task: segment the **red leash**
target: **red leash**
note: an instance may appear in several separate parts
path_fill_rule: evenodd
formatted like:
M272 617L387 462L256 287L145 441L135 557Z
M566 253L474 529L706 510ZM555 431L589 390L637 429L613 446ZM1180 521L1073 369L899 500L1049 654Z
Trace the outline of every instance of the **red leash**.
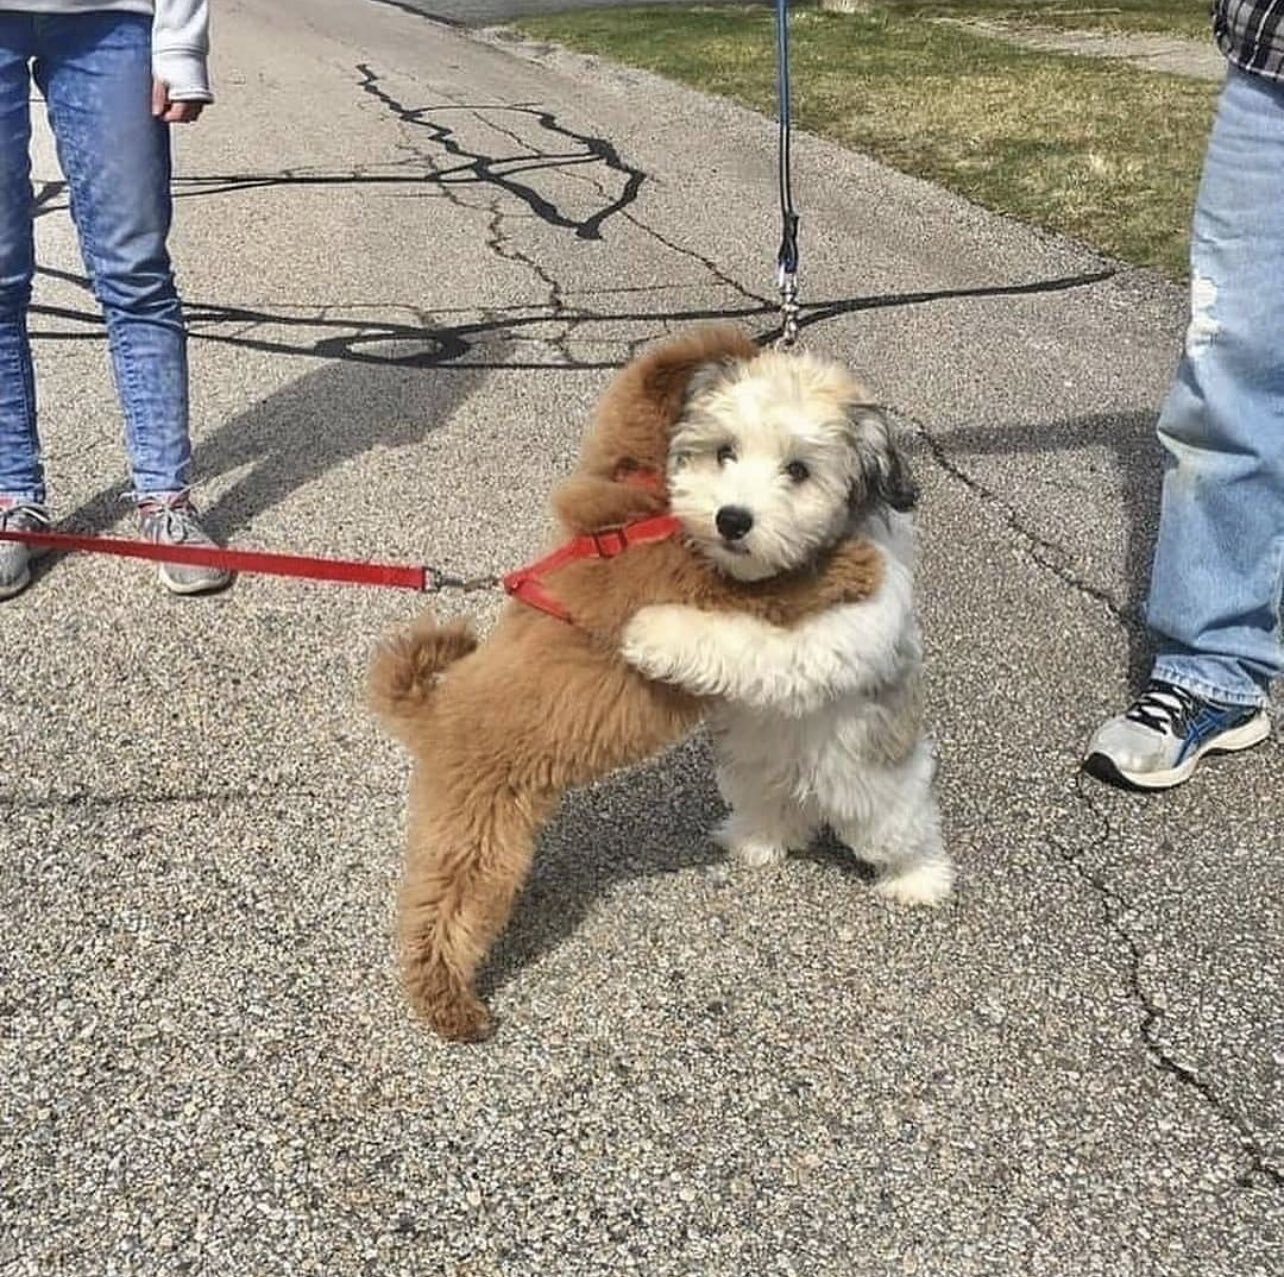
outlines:
M163 544L130 539L51 532L19 531L0 528L0 538L61 552L88 552L219 569L372 586L383 586L433 594L447 588L469 591L500 585L514 598L567 622L573 621L569 612L544 584L543 576L581 558L614 558L631 546L665 540L681 527L677 518L665 513L620 526L578 536L536 562L499 577L461 578L424 565L397 565L250 550ZM637 472L621 480L655 487L658 480L646 472Z
M219 569L234 572L247 572L432 592L449 585L467 588L470 584L421 565L392 565L268 552L179 545L165 545L129 539L48 532L0 530L0 538L62 552L89 552ZM490 577L483 584L495 584Z

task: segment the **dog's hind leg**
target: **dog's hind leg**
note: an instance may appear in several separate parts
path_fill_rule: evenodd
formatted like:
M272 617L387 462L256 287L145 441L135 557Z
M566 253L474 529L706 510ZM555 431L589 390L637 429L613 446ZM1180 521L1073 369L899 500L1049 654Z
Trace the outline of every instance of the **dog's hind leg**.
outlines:
M714 837L738 862L750 868L762 868L782 862L789 850L801 850L807 846L813 827L805 812L785 793L781 793L753 771L742 775L732 764L724 762L718 767L717 781L720 792L731 809L729 814L715 831Z
M865 778L873 793L867 811L859 818L833 822L835 833L852 848L855 855L876 870L875 891L886 898L905 905L937 905L951 894L955 876L954 867L942 844L939 813L931 784L932 766L928 745L921 743L906 764L878 778L871 774Z
M412 810L409 853L399 904L403 977L410 1002L438 1033L450 1040L476 1041L488 1037L493 1030L492 1016L475 992L475 974L492 943L505 924L531 864L538 814L531 803L506 789L465 807L451 807L431 815Z
M800 850L806 847L811 832L802 818L786 819L782 813L774 812L767 818L761 812L749 813L742 808L735 808L715 830L715 838L739 863L749 868L764 868L781 863L790 850Z
M885 823L874 837L856 848L857 854L877 869L874 892L897 903L907 905L938 905L951 894L955 875L954 868L941 843L939 819L934 802L929 798L926 805L913 813L906 813L904 822L894 826Z

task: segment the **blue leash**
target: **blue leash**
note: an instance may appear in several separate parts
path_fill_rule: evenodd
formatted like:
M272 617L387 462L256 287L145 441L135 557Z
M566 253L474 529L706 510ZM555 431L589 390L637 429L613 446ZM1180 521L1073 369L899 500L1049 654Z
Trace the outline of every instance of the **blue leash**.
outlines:
M799 218L793 207L790 172L790 95L788 24L788 0L776 0L777 68L779 136L779 188L782 223L782 236L777 258L777 274L781 300L781 334L778 344L787 348L795 343L798 328L797 275L799 256L797 237Z

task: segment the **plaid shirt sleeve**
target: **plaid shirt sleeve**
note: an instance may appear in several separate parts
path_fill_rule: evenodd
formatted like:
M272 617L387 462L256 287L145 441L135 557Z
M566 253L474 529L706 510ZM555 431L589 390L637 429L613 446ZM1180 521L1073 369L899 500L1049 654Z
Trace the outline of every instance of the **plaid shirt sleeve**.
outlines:
M1284 0L1212 0L1213 30L1218 46L1230 61L1242 70L1279 81L1284 81Z

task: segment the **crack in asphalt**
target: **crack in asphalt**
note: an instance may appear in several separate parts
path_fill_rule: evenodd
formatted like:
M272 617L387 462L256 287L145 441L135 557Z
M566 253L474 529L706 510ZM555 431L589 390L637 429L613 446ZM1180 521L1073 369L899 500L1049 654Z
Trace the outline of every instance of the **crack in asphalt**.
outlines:
M1084 852L1049 836L1049 843L1074 874L1100 897L1107 925L1124 945L1127 953L1127 985L1130 996L1141 1012L1140 1033L1145 1049L1155 1066L1199 1095L1209 1109L1224 1123L1233 1129L1249 1164L1236 1178L1237 1187L1251 1188L1260 1182L1275 1188L1284 1188L1284 1173L1270 1163L1258 1133L1235 1108L1218 1094L1216 1087L1192 1067L1179 1061L1160 1041L1159 1029L1164 1013L1143 987L1141 970L1144 948L1123 920L1131 905L1106 879L1103 873L1084 864ZM1097 821L1101 832L1095 841L1102 843L1115 836L1109 817L1096 802L1083 774L1075 775L1075 793L1082 807Z
M504 226L510 216L501 206L501 194L515 195L547 225L574 230L580 239L601 239L601 227L609 217L617 214L655 243L696 263L715 282L760 313L770 312L770 299L743 286L707 257L668 238L629 210L649 175L623 160L615 146L605 139L579 133L560 124L553 113L522 104L484 107L451 106L455 110L464 110L527 154L502 158L465 150L447 126L431 118L432 107L410 108L383 88L381 75L368 64L358 64L360 90L376 98L399 122L429 129L432 140L453 157L463 159L480 180L492 182L502 188L490 204L486 245L496 256L528 268L546 290L552 319L566 322L566 332L549 344L572 363L567 346L576 320L602 318L594 311L567 305L561 283L540 262L518 248ZM598 211L579 223L527 186L508 180L509 173L529 171L518 166L527 163L550 164L566 178L588 184L601 201ZM573 139L585 148L584 154L546 154L537 150L516 130L491 117L498 111L515 111L532 117L544 130ZM614 197L594 171L600 165L626 179L623 191ZM629 358L651 338L644 336L626 343ZM415 149L419 158L440 176L433 155ZM452 202L464 204L445 183L441 189ZM582 173L569 166L582 164L592 159L592 170Z
M1106 925L1122 944L1126 953L1126 987L1140 1014L1139 1032L1145 1051L1156 1067L1196 1093L1219 1120L1232 1128L1249 1164L1236 1178L1237 1187L1251 1188L1260 1183L1276 1188L1284 1187L1284 1172L1271 1164L1257 1131L1195 1069L1177 1059L1158 1038L1163 1012L1143 986L1141 971L1144 948L1123 920L1132 906L1107 880L1104 874L1085 864L1084 851L1050 836L1046 840L1059 858L1100 900ZM1032 562L1084 597L1102 605L1116 622L1131 632L1143 628L1141 619L1134 609L1121 607L1111 595L1072 572L1065 549L1025 526L1018 511L950 457L944 444L921 422L907 415L895 413L927 447L934 463L984 504L1000 511L1004 528L1015 536ZM1075 795L1081 808L1097 821L1100 831L1094 842L1103 843L1114 834L1108 815L1097 804L1082 773L1075 776Z
M545 224L573 231L579 239L600 240L604 222L635 200L647 175L623 162L611 142L563 127L553 113L522 104L475 107L453 105L445 109L464 111L514 144L519 154L507 157L489 156L465 148L448 125L432 117L433 107L409 108L383 87L381 75L366 63L357 64L359 88L382 104L401 124L428 129L430 140L453 158L465 161L462 167L482 183L497 188L489 203L485 245L496 258L518 264L530 272L546 292L544 322L561 323L562 331L545 342L569 366L576 362L569 346L577 319L593 317L567 305L561 283L543 264L519 248L505 225L512 215L501 206L505 195L518 199ZM624 177L623 191L612 200L599 182L588 183L601 198L597 211L579 222L513 175L545 167L560 169L585 163L600 164ZM571 140L582 149L549 155L531 147L517 131L489 117L504 110L533 118L545 132ZM407 148L440 177L436 158L418 147ZM470 207L445 181L440 189L453 204Z
M600 240L602 224L634 202L648 175L624 162L610 141L562 126L554 113L528 104L489 104L482 106L455 103L414 108L405 105L382 87L382 77L365 62L356 66L360 75L359 88L382 104L400 123L427 130L430 140L462 163L448 173L468 174L464 180L490 186L521 201L546 224L573 231L579 239ZM458 139L454 129L433 115L445 111L463 112L493 128L498 127L480 112L508 112L533 119L547 134L566 140L574 149L558 154L530 150L529 145L519 142L530 154L506 157L490 156L468 149ZM511 176L539 169L601 164L625 179L621 193L585 219L577 220L530 186ZM436 169L431 155L423 154L422 158Z
M682 246L667 237L632 213L624 213L624 218L642 233L672 252L690 259L695 262L707 272L713 280L727 288L744 301L767 309L773 304L769 298L746 287L723 271L714 261L693 249Z
M892 409L892 416L905 423L927 448L935 464L949 476L962 484L984 504L995 509L1001 514L1003 526L1021 542L1030 560L1084 597L1102 605L1113 619L1126 629L1134 633L1142 628L1141 618L1134 609L1121 606L1109 592L1091 584L1072 570L1069 553L1061 546L1025 526L1016 507L1005 501L994 491L952 459L944 443L920 420Z
M530 271L547 290L547 301L542 304L550 313L543 317L545 322L562 324L562 330L556 337L546 338L545 343L558 353L565 365L573 365L576 361L569 347L577 316L573 309L567 306L560 281L552 275L538 262L517 248L504 229L505 214L500 207L500 201L497 197L492 204L487 229L486 246L497 258L514 262Z

